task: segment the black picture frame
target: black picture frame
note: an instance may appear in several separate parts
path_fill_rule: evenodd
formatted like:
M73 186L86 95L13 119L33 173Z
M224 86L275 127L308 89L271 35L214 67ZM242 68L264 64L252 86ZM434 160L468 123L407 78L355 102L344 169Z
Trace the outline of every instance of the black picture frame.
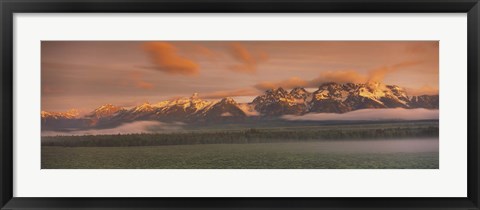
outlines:
M0 169L0 209L168 209L313 209L475 209L479 209L479 156L480 148L478 143L479 131L479 60L479 20L480 6L477 0L334 0L233 0L227 1L215 0L79 0L0 0L1 16L1 52L0 61L2 69L1 76L1 109L0 116L1 120ZM13 197L13 112L15 108L13 102L13 14L18 13L158 13L164 13L256 13L260 12L271 13L283 12L290 13L441 13L467 13L468 23L468 179L467 197L463 198L341 198L157 198L37 198Z

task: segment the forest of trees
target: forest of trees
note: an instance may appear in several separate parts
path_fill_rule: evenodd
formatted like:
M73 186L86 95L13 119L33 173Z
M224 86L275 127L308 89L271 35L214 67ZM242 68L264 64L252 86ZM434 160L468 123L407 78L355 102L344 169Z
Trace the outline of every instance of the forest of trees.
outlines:
M180 145L193 144L234 144L257 143L287 142L304 141L341 140L389 139L439 137L439 132L438 125L430 125L428 126L394 127L373 127L349 129L342 128L322 129L309 128L289 129L257 129L253 128L249 129L228 131L197 131L173 133L141 134L96 135L74 136L58 136L42 137L42 146L84 147L119 147L142 146Z

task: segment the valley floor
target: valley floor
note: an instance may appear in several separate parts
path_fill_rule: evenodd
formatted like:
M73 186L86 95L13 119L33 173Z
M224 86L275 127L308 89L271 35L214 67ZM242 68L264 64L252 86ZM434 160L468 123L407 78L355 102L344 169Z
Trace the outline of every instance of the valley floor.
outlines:
M429 139L407 140L344 141L305 142L283 143L236 144L175 145L165 146L128 147L68 147L46 146L42 147L42 169L439 169L438 137Z
M228 129L217 128L171 133L83 136L60 136L42 137L41 160L41 169L439 169L439 148L438 121L428 121L426 122L395 122L371 124L315 125L305 125L293 127L268 127Z

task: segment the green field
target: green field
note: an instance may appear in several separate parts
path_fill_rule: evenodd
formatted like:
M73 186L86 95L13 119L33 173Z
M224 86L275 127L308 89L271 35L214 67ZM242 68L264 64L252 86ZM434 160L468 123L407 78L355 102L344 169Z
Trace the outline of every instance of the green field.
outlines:
M422 122L420 123L400 123L360 125L314 126L305 126L293 128L276 128L190 131L171 133L87 136L64 136L42 137L41 164L43 169L378 169L439 169L438 122Z

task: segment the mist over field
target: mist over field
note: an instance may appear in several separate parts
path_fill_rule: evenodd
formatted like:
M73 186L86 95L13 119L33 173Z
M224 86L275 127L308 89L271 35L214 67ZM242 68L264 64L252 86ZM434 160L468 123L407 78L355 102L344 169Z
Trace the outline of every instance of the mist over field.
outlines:
M375 154L384 153L386 154L391 153L397 153L402 152L407 153L430 152L439 152L439 144L438 139L434 138L420 138L418 139L412 138L410 139L383 139L359 141L352 140L332 141L319 142L314 144L291 144L290 146L294 148L302 148L303 151L311 151L329 153L351 154L362 153L377 153Z

